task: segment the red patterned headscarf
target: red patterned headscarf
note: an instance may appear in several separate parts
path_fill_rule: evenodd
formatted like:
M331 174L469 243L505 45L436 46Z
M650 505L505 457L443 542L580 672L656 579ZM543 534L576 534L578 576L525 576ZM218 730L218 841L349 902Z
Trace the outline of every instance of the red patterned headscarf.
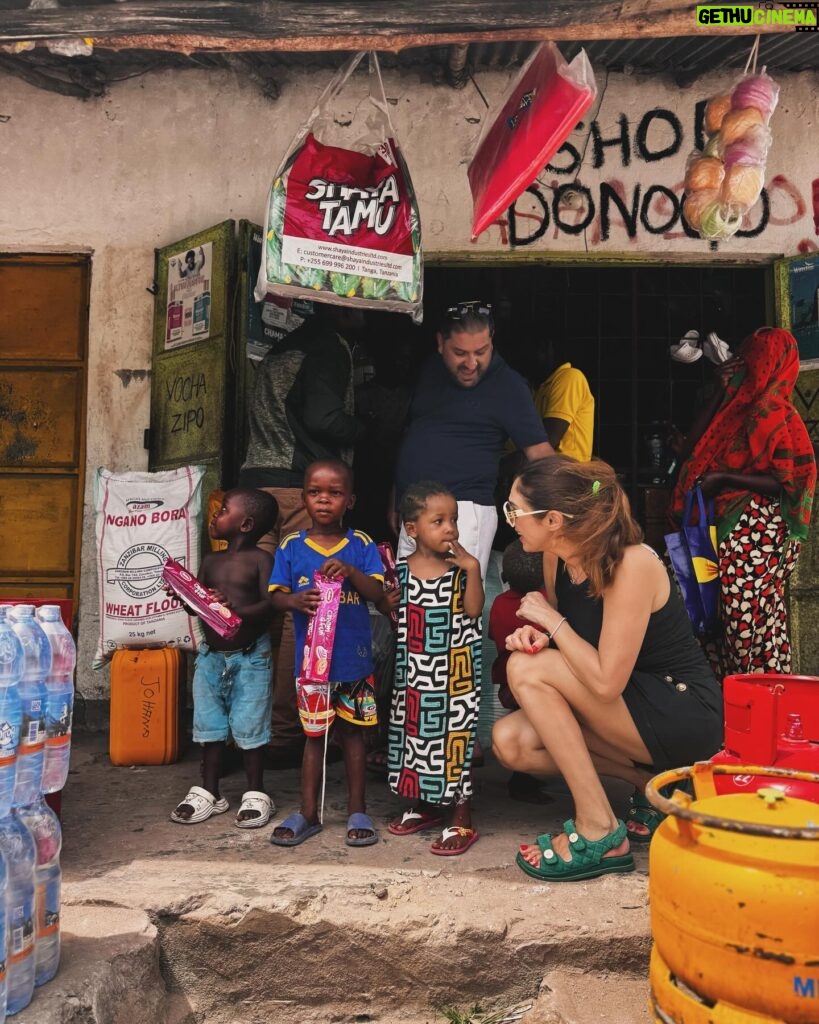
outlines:
M799 372L799 357L796 342L791 333L781 328L761 328L745 339L737 354L743 358L744 366L734 376L726 389L724 400L683 466L672 496L671 511L677 520L681 516L685 495L700 476L708 472L772 475L781 485L781 511L792 538L804 539L807 535L816 480L816 466L813 449L806 427L790 400ZM720 539L732 530L748 500L748 491L724 490L715 496Z

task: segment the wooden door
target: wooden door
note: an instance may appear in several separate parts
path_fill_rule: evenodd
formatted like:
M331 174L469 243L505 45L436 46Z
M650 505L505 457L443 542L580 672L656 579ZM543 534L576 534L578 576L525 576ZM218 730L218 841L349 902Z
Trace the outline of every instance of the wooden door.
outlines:
M0 598L77 598L79 593L81 529L84 480L90 258L79 255L0 255Z

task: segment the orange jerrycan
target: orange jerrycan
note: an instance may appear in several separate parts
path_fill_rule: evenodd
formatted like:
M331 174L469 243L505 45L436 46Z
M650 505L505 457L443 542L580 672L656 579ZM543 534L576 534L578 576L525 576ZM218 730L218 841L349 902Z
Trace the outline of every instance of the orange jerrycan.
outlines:
M109 755L113 765L155 765L172 763L178 758L180 727L180 692L185 662L183 652L174 648L142 650L119 650L112 656Z
M806 1024L819 1021L819 812L816 803L787 795L781 786L796 779L819 782L819 777L806 772L770 767L702 764L667 772L653 779L645 791L651 803L667 815L655 832L650 849L649 884L653 946L651 957L651 1008L656 1022L672 1024ZM768 786L753 792L720 794L714 777L733 774L764 775ZM684 778L693 779L695 798L677 790L669 800L659 790Z

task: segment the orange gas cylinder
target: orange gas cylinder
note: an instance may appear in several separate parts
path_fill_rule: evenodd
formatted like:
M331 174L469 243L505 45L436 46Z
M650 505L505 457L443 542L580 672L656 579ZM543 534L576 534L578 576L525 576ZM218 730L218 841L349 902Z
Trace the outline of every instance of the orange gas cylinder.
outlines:
M649 881L653 946L651 961L651 1005L655 1021L665 1024L807 1024L819 1021L819 816L816 803L787 796L780 788L764 788L752 793L718 795L715 776L729 774L764 775L773 782L800 776L806 781L819 782L819 776L768 767L701 764L665 773L653 779L645 791L652 804L667 815L654 834L650 849ZM677 790L669 801L658 790L686 778L693 778L695 798Z

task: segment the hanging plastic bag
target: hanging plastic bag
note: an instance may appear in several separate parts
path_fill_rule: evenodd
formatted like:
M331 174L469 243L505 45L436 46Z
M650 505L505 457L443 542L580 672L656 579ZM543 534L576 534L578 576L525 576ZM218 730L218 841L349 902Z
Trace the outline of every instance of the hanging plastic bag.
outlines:
M362 51L353 56L328 85L308 119L297 134L275 176L269 194L261 265L254 297L261 302L267 294L302 297L323 302L411 314L417 323L422 317L422 262L420 221L414 190L390 121L377 55L370 53L370 84L367 135L344 147L325 142L339 126L333 122L332 105L366 52Z
M585 52L581 50L571 63L567 63L554 43L545 41L534 52L522 68L500 108L483 133L467 172L473 198L473 239L488 227L530 186L567 138L596 98L597 88L592 69Z
M767 155L772 141L769 122L778 102L779 88L763 67L760 73L755 70L759 41L758 36L748 59L744 73L730 92L711 97L705 107L704 126L708 138L703 151L695 150L688 157L685 182L686 194L682 210L688 224L704 238L713 241L727 240L739 230L745 215L757 201L764 185ZM748 73L752 59L754 68Z

